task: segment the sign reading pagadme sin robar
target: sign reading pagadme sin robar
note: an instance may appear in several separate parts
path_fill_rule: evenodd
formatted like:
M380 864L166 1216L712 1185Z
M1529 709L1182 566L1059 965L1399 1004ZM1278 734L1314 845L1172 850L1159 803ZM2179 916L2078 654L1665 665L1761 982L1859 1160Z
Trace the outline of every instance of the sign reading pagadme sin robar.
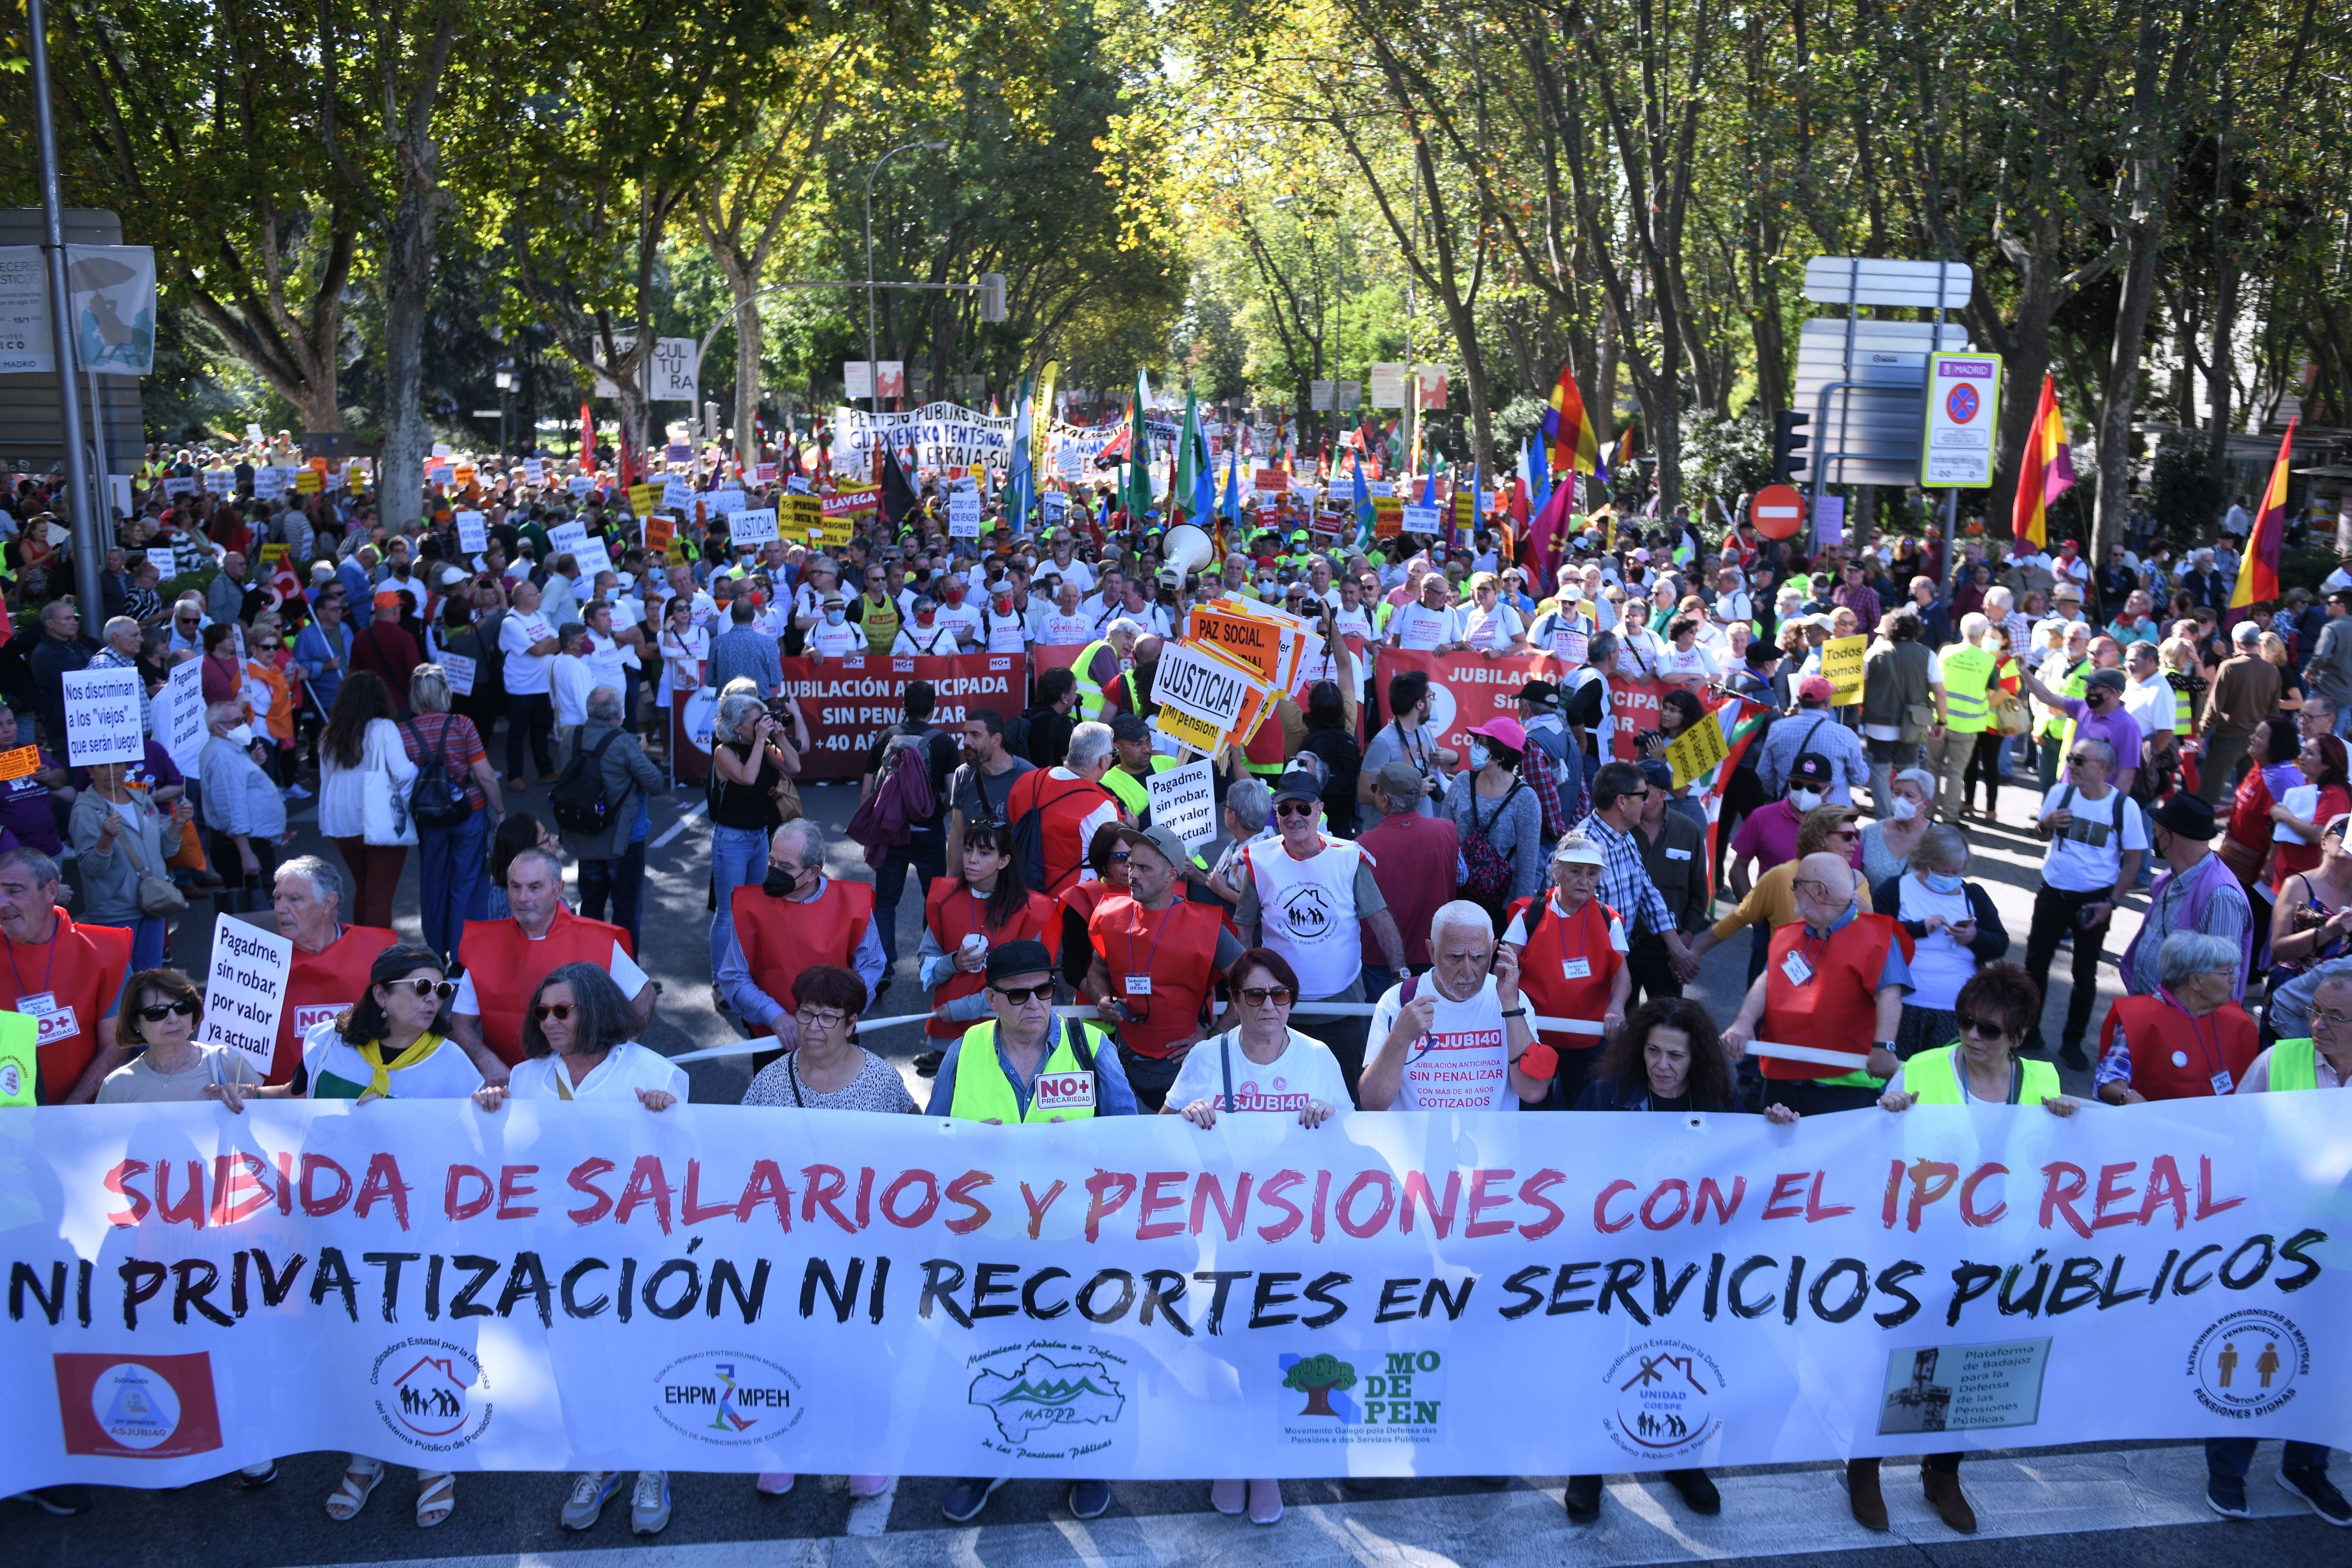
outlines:
M790 1470L1112 1477L1588 1472L2219 1434L2352 1443L2352 1367L2341 1201L2352 1135L2327 1093L2048 1113L2004 1106L1848 1113L1778 1129L1753 1116L1353 1115L1308 1132L1283 1114L1230 1114L1206 1134L1172 1116L1011 1127L837 1112L398 1102L42 1108L7 1114L6 1313L0 1333L15 1400L0 1445L12 1484L175 1485L280 1454L345 1449L434 1469Z

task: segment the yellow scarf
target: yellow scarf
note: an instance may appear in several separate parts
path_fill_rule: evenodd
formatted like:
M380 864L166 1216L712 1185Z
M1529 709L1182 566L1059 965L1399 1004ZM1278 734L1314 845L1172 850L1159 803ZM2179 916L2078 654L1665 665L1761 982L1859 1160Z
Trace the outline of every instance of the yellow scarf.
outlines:
M444 1037L426 1031L388 1064L383 1060L381 1042L372 1041L357 1045L355 1051L373 1071L371 1092L382 1097L391 1097L389 1072L415 1065L429 1057L444 1041Z

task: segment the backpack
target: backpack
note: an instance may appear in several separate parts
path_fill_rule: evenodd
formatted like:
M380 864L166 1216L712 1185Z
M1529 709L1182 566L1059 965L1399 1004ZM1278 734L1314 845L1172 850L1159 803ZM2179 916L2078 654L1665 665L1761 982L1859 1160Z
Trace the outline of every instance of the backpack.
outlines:
M930 818L937 807L929 779L927 738L921 735L900 735L891 749L887 772L872 794L860 804L847 826L847 835L863 846L868 864L879 870L891 848L910 842L912 824Z
M583 835L602 834L608 830L618 803L605 800L601 768L604 753L621 737L617 728L602 739L593 752L574 751L551 791L551 811L560 831Z
M1038 803L1024 813L1013 823L1011 845L1013 857L1021 867L1027 887L1041 891L1047 887L1045 860L1044 817L1046 807L1070 798L1076 789L1066 791L1049 800L1041 798Z
M462 776L453 776L447 768L446 750L447 727L445 723L436 752L428 757L421 756L410 799L411 819L421 828L447 829L462 824L470 817L472 810ZM424 752L421 737L413 722L403 727L416 742L420 755Z
M1467 794L1469 823L1462 837L1461 851L1468 873L1460 885L1459 896L1482 906L1495 918L1509 898L1513 875L1511 864L1492 843L1487 832L1525 784L1516 779L1483 825L1479 821L1475 784Z

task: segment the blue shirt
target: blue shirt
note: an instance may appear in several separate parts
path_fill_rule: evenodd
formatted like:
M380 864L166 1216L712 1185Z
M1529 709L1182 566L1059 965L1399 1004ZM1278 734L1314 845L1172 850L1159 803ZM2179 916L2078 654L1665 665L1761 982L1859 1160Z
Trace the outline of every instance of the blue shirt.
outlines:
M294 657L321 712L331 710L348 665L352 636L348 621L339 622L331 639L323 626L314 622L301 630L294 643Z
M1097 1093L1097 1116L1134 1115L1139 1113L1133 1091L1126 1079L1116 1042L1105 1036L1094 1052ZM949 1047L935 1078L926 1113L945 1118L951 1113L956 1071L962 1042L960 1039ZM1012 1088L1022 1114L1025 1116L1030 1103L1032 1086L1005 1058L1001 1035L995 1042L1000 1066ZM1056 1015L1051 1021L1046 1040L1046 1057L1050 1057L1069 1020Z
M703 684L722 690L730 680L745 676L758 682L759 693L763 699L776 694L783 684L777 641L748 624L731 627L712 639Z
M1874 990L1882 990L1890 986L1899 986L1906 993L1916 989L1899 940L1890 941L1885 963ZM1825 929L1807 924L1805 928L1808 935L1823 941L1853 922L1859 915L1858 904L1850 903L1841 915Z

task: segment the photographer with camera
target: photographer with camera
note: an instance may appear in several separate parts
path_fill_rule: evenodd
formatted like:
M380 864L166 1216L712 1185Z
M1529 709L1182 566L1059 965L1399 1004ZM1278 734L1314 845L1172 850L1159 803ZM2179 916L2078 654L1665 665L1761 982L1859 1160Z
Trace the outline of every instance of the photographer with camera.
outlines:
M2137 804L2110 782L2116 754L2104 739L2079 735L2064 758L2066 778L2045 793L2037 830L2050 843L2035 900L2024 962L2035 987L2047 996L2049 969L2065 932L2074 931L2073 985L2058 1059L2077 1071L2088 1066L2083 1047L2096 995L2098 967L2106 931L2115 908L2136 883L2140 860L2148 848L2147 826ZM2025 1041L2027 1054L2047 1054L2038 1020Z

